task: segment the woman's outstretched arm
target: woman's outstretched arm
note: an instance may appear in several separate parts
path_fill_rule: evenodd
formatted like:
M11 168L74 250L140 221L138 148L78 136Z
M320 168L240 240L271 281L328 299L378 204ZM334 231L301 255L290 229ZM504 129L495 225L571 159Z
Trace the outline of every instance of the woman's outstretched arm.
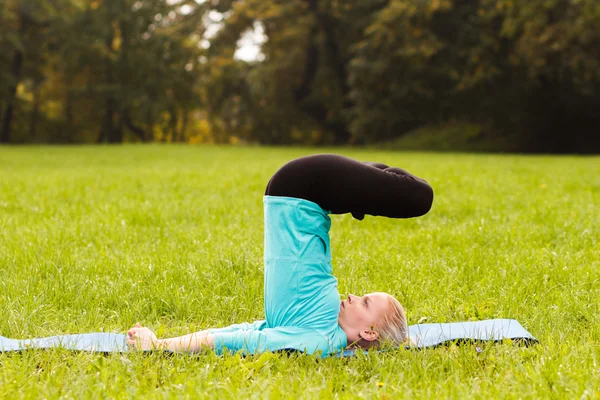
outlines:
M433 189L426 181L399 168L392 167L379 163L364 163L342 156L330 154L323 154L299 158L284 165L270 180L265 195L302 198L316 203L335 214L351 213L358 219L362 219L365 215L384 216L392 218L409 218L424 215L430 210L434 198Z
M142 327L139 323L128 331L127 338L127 343L130 348L134 350L165 350L175 352L193 353L201 351L203 349L214 349L214 336L207 330L201 331L178 337L163 339L158 339L154 333L148 327Z

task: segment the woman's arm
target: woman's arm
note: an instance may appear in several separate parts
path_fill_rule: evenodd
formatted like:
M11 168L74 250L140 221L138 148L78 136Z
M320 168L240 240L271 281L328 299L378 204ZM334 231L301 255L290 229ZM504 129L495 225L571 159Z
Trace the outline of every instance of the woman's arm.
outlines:
M139 323L128 331L127 344L131 349L140 350L166 350L174 352L183 352L194 353L206 348L210 349L214 349L214 336L207 330L201 331L178 337L163 339L158 339L154 333L148 327L142 327Z

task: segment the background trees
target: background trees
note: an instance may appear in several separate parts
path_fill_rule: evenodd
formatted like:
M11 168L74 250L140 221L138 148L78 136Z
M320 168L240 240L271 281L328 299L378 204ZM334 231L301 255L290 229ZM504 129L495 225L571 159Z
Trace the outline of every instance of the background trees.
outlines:
M176 4L155 0L136 1L132 0L36 0L32 1L6 0L2 6L2 25L0 69L3 74L1 93L3 115L2 138L3 142L101 142L118 143L124 140L164 140L183 141L190 112L200 105L196 84L199 75L194 70L202 50L197 45L203 33L203 24L197 14L201 9L195 2L181 14L183 3Z
M358 46L352 69L352 80L357 105L353 122L353 134L368 140L374 140L372 128L384 138L394 137L399 132L430 123L443 123L453 118L482 124L486 135L508 137L514 150L577 151L592 143L597 147L599 119L592 110L598 106L599 58L598 29L592 28L592 21L597 21L598 7L592 5L593 1L570 1L566 0L521 2L484 0L418 2L393 1L380 11Z
M490 150L569 152L600 151L600 118L597 112L600 101L600 8L595 0L532 0L524 3L507 0L265 0L167 0L0 0L0 142L110 142L136 141L223 142L240 140L271 144L361 144L395 140L419 128L466 124L479 127L470 140L486 144ZM241 40L249 35L262 42L258 57L244 60L237 57ZM444 140L452 142L458 135L449 135Z

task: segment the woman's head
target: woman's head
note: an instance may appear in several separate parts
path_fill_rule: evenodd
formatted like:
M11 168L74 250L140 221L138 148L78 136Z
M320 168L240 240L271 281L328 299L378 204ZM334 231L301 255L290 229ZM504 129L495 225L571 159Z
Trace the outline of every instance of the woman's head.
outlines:
M384 342L390 342L395 345L400 345L406 341L407 335L407 324L404 309L394 297L386 293L377 292L362 296L348 295L347 299L342 301L340 305L340 312L338 316L338 323L347 335L348 343L353 343L363 348L377 347Z

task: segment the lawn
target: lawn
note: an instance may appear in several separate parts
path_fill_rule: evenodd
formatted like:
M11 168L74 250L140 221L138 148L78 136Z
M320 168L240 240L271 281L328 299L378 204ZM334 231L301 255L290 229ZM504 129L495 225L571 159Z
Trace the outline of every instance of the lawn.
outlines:
M310 356L269 354L251 357L200 355L128 354L106 356L60 350L0 354L0 398L176 397L261 398L600 398L600 158L531 156L404 153L337 149L347 156L400 166L430 181L437 195L430 213L418 219L398 220L368 217L361 223L348 216L334 216L331 234L334 269L341 293L391 292L406 306L409 323L466 321L493 318L515 318L541 341L529 348L509 343L484 345L480 353L471 345L361 355L353 358L318 360ZM98 331L123 332L138 321L166 337L263 318L262 285L262 194L267 181L280 165L295 157L331 149L146 146L115 147L2 147L0 153L0 336L18 338Z

